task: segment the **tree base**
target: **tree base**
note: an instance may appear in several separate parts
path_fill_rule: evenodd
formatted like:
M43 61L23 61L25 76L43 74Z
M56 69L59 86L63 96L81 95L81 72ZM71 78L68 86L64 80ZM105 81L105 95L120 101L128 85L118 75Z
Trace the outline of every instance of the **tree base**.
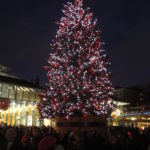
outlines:
M56 132L64 134L65 133L69 131L70 130L76 132L92 131L99 130L106 127L107 125L107 120L105 116L92 116L88 117L74 117L69 120L67 120L62 117L57 117L53 119L53 122L55 122L55 126L54 127L56 131Z

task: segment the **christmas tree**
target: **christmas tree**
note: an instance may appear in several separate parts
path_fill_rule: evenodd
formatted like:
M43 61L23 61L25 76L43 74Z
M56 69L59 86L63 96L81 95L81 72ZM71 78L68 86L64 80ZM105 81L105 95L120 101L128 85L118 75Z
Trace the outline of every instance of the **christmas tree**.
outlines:
M107 57L104 50L101 47L103 43L100 39L100 31L96 25L97 19L93 20L93 14L91 13L89 8L83 10L83 6L82 0L75 0L75 3L68 2L64 7L63 12L65 16L61 18L58 24L59 28L54 39L51 44L52 51L49 55L48 64L45 68L47 70L47 74L48 82L46 91L42 93L42 98L39 104L38 108L42 118L51 118L57 116L63 116L67 118L67 119L71 116L78 114L82 114L83 116L92 115L97 115L106 114L111 106L112 108L112 103L108 102L110 99L112 89L110 79L110 74L107 68L109 64Z

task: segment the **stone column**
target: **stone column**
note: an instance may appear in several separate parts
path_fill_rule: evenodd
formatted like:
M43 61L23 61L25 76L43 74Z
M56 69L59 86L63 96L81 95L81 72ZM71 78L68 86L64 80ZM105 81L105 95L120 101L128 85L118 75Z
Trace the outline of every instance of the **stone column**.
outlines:
M34 110L32 108L32 126L36 125L34 123Z
M16 125L16 111L14 111L14 125Z
M25 126L27 126L27 111L25 107Z
M11 112L9 110L9 125L11 125Z

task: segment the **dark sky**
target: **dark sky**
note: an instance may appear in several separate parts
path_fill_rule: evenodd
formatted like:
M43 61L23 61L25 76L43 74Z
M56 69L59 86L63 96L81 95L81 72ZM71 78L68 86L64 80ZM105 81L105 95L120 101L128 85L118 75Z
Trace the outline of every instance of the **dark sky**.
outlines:
M84 6L89 6L97 19L98 19L98 25L102 33L101 38L105 43L104 47L112 63L111 67L113 86L127 86L150 83L150 0L84 0ZM13 73L30 81L34 79L38 74L44 83L46 80L45 75L46 73L43 67L47 63L48 55L50 51L49 45L56 32L57 28L55 22L59 20L63 15L61 11L63 5L69 0L2 0L0 3L0 63L8 66L12 68Z

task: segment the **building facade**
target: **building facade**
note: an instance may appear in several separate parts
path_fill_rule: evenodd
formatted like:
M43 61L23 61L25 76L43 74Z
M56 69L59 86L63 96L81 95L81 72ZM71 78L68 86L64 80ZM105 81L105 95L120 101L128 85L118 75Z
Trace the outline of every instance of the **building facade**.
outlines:
M132 126L137 127L141 129L146 129L144 128L150 127L150 88L134 86L135 87L124 88L120 88L114 89L113 96L113 100L117 102L120 101L126 103L126 105L120 105L116 106L116 110L115 108L114 110L111 115L112 115L112 125L117 126Z
M42 89L40 86L39 86L32 83L19 78L15 76L9 74L9 68L5 67L7 66L0 65L0 124L14 125L35 126L40 126L41 121L40 123L39 114L37 108L37 104L40 100L39 92L40 93Z

